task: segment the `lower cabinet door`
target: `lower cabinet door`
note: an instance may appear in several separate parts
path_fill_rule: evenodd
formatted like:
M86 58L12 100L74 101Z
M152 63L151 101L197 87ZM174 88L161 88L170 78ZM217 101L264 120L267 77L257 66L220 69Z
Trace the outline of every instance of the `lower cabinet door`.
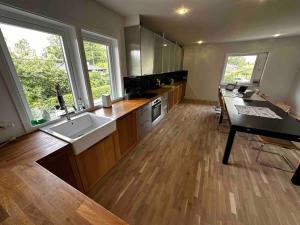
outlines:
M38 165L39 164L57 176L75 188L83 192L81 184L80 179L77 175L78 175L78 172L75 163L76 165L74 158L72 157L73 155L71 146L68 146L63 149L57 151L37 161Z
M117 120L117 126L119 141L120 150L121 156L123 156L127 154L136 144L138 140L137 127L137 114L135 110L127 115Z
M178 87L178 94L177 99L177 103L181 102L181 101L183 97L182 98L183 92L183 84L180 84Z
M102 140L98 143L83 152L76 157L76 159L80 175L85 192L89 191L100 179L102 177L117 163L116 151L117 147L114 142L113 134L112 134Z
M169 111L173 108L174 104L174 90L170 90L172 91L169 91L168 96L168 111Z

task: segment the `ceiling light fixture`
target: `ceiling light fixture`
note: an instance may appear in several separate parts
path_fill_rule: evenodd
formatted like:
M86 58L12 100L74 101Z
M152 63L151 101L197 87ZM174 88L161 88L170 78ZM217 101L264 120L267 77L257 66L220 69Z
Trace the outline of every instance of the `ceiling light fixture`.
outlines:
M164 48L165 47L169 46L167 44L163 44Z
M203 42L204 41L200 40L196 42L199 44L203 44Z
M282 35L278 33L276 34L274 34L273 37L278 37Z
M183 6L177 9L176 10L175 12L180 15L184 15L188 13L190 10L190 9Z

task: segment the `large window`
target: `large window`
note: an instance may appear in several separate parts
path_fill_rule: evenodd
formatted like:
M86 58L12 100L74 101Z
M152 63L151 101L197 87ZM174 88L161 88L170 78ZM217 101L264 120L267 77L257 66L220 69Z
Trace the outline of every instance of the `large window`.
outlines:
M101 102L101 96L104 94L111 94L111 88L110 69L109 56L109 50L108 46L100 43L89 41L84 41L84 46L89 76L90 83L94 104L95 105L99 105Z
M18 111L24 126L27 131L33 130L38 125L61 118L66 113L62 106L60 108L56 95L56 88L59 83L59 85L67 107L69 112L101 106L101 96L104 94L111 94L113 100L122 96L122 89L118 53L118 45L116 39L104 36L88 31L82 31L82 36L83 42L79 42L81 33L76 32L75 28L69 25L25 12L5 6L0 5L0 69L9 91Z
M75 105L74 97L72 91L69 78L69 73L62 40L62 36L57 34L44 32L37 30L8 24L0 23L0 28L4 37L5 43L9 52L14 67L13 69L15 73L20 91L25 97L31 121L33 125L43 122L48 119L49 120L57 119L65 111L56 109L57 102L55 90L55 86L58 84L61 86L65 101L67 106L71 108Z
M83 31L83 41L89 78L91 90L93 101L94 106L101 105L102 97L103 94L110 94L113 100L120 97L118 83L118 69L116 63L116 57L114 49L116 48L116 43L113 39L106 37L102 36L98 34L86 31Z
M228 55L226 58L224 67L222 83L226 84L227 83L252 84L251 83L259 82L260 78L261 78L267 57L268 53L260 53L260 54L238 55Z

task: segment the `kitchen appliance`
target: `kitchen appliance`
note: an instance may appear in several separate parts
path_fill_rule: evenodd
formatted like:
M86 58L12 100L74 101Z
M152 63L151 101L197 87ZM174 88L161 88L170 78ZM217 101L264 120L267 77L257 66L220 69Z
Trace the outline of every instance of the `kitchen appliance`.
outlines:
M158 124L161 119L162 109L162 103L161 105L162 101L160 96L159 98L158 98L153 101L152 100L151 107L152 122L152 126L154 126Z
M243 94L244 94L248 87L246 86L240 86L238 90L238 93Z
M111 98L109 94L103 94L102 97L102 106L106 108L112 107L112 105Z

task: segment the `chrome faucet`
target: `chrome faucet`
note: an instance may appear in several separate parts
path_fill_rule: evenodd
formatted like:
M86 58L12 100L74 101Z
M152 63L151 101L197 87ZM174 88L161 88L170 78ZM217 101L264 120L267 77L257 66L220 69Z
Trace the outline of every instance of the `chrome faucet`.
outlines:
M68 121L72 120L71 119L70 113L69 113L63 97L61 88L59 84L57 84L56 87L56 93L59 104L59 108L62 110L65 110L65 115Z

